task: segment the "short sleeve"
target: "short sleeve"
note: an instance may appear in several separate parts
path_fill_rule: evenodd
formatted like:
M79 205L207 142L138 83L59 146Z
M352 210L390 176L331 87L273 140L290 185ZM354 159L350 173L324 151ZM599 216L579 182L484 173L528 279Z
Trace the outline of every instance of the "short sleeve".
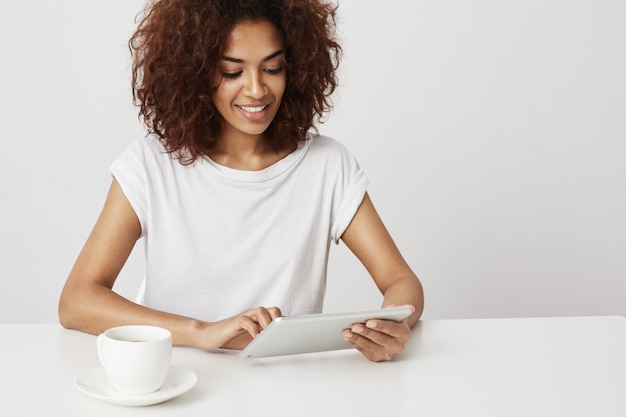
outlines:
M334 242L338 243L341 237L349 225L357 211L365 195L368 184L368 180L363 170L354 156L342 145L340 145L340 154L341 158L336 177L336 181L334 189L334 203L331 230L331 237Z
M147 233L147 191L146 180L145 157L145 144L140 141L136 141L123 152L112 164L110 168L110 172L120 185L126 197L131 205L139 220L141 227L141 238Z

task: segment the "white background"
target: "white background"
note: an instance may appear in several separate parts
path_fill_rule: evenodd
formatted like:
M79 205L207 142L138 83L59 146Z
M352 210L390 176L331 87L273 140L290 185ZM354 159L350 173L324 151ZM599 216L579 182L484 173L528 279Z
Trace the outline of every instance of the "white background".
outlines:
M426 294L425 318L496 317L626 314L626 3L619 0L344 0L340 2L340 32L345 52L335 110L320 130L346 144L359 159L371 181L369 193L405 257L423 281ZM0 322L56 322L56 305L62 285L97 217L110 182L109 164L130 142L144 134L131 103L128 41L143 0L34 0L0 5ZM377 307L381 299L366 273L343 245L332 248L326 311L337 311ZM132 298L144 271L140 244L114 288Z

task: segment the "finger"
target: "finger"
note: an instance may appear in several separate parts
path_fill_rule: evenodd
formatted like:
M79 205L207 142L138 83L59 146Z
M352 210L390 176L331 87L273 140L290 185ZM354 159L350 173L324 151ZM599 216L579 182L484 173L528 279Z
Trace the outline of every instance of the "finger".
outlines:
M376 330L362 324L356 324L352 326L351 331L356 334L373 342L375 345L380 346L387 352L393 355L404 351L405 345L411 334L410 328L405 324L401 324L394 322L385 322L385 326L397 327L404 328L404 330L395 330L390 333L395 333L395 336L390 335L377 329ZM381 327L379 324L377 327Z
M398 322L387 320L374 319L370 319L365 323L365 327L367 331L371 330L371 331L388 335L394 338L402 339L407 340L411 337L411 330L406 321Z
M273 320L279 317L282 317L282 313L280 309L281 308L275 307L269 307L271 308L267 308L267 310L269 314L272 319Z
M273 316L280 313L280 310L276 311L277 308L273 308L267 309L263 307L259 307L252 310L250 310L243 314L248 317L257 322L261 329L264 329L270 324L274 317Z
M397 338L386 333L375 330L369 328L363 324L359 323L352 326L351 329L352 332L372 341L377 345L382 346L386 348L392 348L393 350L397 350L397 346L403 346L404 340Z
M373 341L358 334L353 333L350 329L346 329L343 334L345 340L359 351L368 359L377 362L388 360L392 359L392 355L381 346L373 342Z
M260 332L262 328L256 320L246 315L242 315L238 317L237 323L239 328L244 330L248 332L253 338L257 336Z

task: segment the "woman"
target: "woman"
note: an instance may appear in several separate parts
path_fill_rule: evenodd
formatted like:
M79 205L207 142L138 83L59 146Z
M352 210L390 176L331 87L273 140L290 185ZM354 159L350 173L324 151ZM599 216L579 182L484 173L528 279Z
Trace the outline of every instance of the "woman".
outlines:
M161 0L151 3L130 42L133 53L133 94L151 136L135 142L112 164L113 180L103 210L68 278L58 306L62 326L96 334L116 325L142 323L169 328L177 345L191 345L202 349L225 348L242 349L277 316L321 312L330 242L342 239L368 270L383 295L383 307L410 305L414 312L401 323L373 319L345 330L343 337L371 361L388 360L402 350L422 312L423 296L420 282L403 259L376 212L366 191L367 180L353 156L337 141L315 134L315 122L331 107L329 98L336 86L336 69L341 50L334 37L335 8L321 0ZM113 293L112 286L139 237L145 239L147 272L144 302L138 304Z

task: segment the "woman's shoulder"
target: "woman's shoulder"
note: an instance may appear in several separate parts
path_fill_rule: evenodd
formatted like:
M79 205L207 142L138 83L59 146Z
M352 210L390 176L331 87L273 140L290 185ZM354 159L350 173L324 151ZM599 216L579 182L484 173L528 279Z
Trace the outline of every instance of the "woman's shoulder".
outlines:
M310 142L309 147L309 153L313 154L315 157L330 161L335 161L340 164L351 163L357 163L355 157L345 144L331 137L324 135L315 135L317 136L312 136L307 140Z
M158 138L151 135L136 139L130 143L124 151L124 153L147 154L167 154L167 151L161 142Z
M344 144L337 140L331 137L324 135L317 135L309 137L308 141L310 142L309 146L312 151L321 153L325 153L330 155L335 154L339 155L344 154L348 154L350 153L348 149Z
M309 138L308 151L304 163L308 167L312 170L316 171L323 170L329 178L334 178L338 180L346 175L350 175L362 171L361 166L359 162L343 143L331 137L323 135L315 136Z
M133 161L138 162L140 161L144 162L161 162L166 161L172 158L170 154L166 149L159 139L153 136L147 136L135 140L128 145L118 158L119 161L124 161L129 162Z

